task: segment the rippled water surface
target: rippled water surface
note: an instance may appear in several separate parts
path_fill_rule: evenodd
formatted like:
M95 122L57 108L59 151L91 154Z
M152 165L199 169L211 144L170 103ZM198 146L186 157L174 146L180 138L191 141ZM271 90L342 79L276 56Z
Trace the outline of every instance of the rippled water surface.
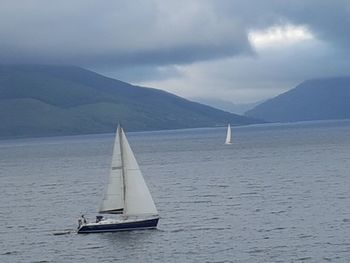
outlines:
M187 130L127 134L161 215L158 230L80 235L74 233L78 216L82 213L93 218L101 200L111 158L113 135L100 135L0 141L0 162L1 172L0 211L2 222L0 226L0 262L239 262L350 262L350 121L278 125L267 125L233 128L233 144L228 146L223 144L225 128Z

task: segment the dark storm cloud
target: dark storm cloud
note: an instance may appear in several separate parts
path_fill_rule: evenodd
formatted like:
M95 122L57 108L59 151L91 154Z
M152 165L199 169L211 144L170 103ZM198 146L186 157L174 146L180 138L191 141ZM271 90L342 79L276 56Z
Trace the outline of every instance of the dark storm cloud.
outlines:
M337 57L346 56L350 40L350 0L331 1L327 0L291 0L287 1L266 0L262 1L250 0L194 0L190 1L180 0L135 0L131 1L111 0L63 0L59 1L37 0L0 0L0 63L20 63L73 64L108 71L124 72L127 77L136 68L140 76L151 77L161 73L157 67L163 66L182 65L244 55L250 56L254 53L247 36L249 31L263 29L274 25L293 24L306 26L316 38L328 43L338 52ZM176 76L176 70L169 70Z
M39 62L46 63L52 62L91 65L110 65L117 66L135 64L149 64L153 65L178 63L180 64L250 52L250 47L244 30L238 22L232 23L218 21L209 4L194 1L190 6L184 1L178 5L160 1L85 1L80 0L70 1L5 1L1 1L0 16L0 58L3 63Z

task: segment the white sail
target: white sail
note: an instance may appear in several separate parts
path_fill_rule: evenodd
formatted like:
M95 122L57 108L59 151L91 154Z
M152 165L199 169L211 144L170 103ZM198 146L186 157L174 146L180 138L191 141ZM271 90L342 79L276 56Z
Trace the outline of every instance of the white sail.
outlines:
M121 129L122 128L118 127L115 138L113 153L110 171L108 182L104 198L101 205L99 213L122 213L124 206L124 194L123 171L121 155L120 138L119 134Z
M147 186L145 182L139 167L134 155L125 135L123 129L121 129L121 139L122 157L124 168L125 198L124 215L128 216L149 215L158 215L158 213L151 195Z
M230 124L228 124L227 133L226 137L225 144L231 144L232 143L231 136L231 129Z

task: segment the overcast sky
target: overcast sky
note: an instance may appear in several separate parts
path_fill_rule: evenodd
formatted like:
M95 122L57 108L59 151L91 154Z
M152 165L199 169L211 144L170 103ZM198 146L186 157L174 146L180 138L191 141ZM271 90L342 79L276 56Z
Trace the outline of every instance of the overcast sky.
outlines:
M306 79L350 74L350 0L215 0L55 0L0 0L0 63L12 63L72 64L88 68L109 76L132 83L166 90L187 98L200 97L222 99L238 103L254 102L276 95L289 89Z

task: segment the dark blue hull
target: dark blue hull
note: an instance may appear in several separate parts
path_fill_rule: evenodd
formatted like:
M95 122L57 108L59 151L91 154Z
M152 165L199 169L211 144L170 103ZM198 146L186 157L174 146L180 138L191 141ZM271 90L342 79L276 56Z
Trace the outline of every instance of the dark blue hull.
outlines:
M114 232L130 230L134 230L149 229L156 228L159 220L159 218L151 218L153 219L148 219L131 222L127 222L111 224L105 224L83 225L83 226L79 228L77 233L91 233L110 232Z

